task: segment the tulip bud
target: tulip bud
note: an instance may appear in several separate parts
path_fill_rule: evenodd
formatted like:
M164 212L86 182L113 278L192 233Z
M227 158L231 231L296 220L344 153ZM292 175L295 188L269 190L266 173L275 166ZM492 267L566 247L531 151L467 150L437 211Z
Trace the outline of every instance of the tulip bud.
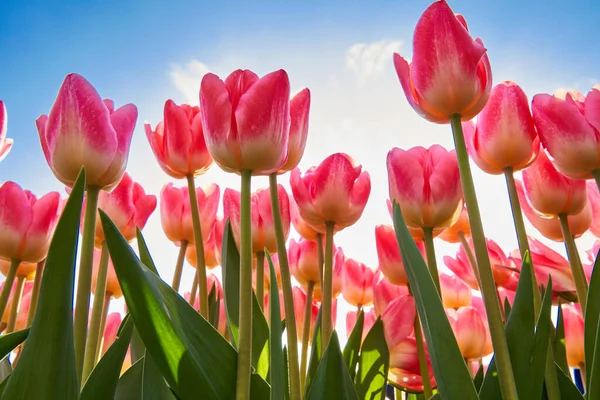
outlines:
M342 271L342 294L345 300L350 304L357 307L367 306L371 304L373 300L373 284L374 272L364 264L346 257Z
M389 304L394 300L400 297L409 295L409 291L407 286L403 286L392 284L384 275L380 269L375 272L373 283L373 304L376 315L380 316L385 312Z
M293 287L292 289L294 306L294 312L296 320L297 336L298 341L302 341L302 334L304 326L304 315L307 299L306 294L298 287ZM313 300L311 307L311 315L309 340L309 344L312 343L313 332L319 310L319 305ZM334 298L332 304L332 326L336 326L337 314L337 299Z
M0 100L0 162L4 159L10 150L13 144L13 139L8 138L6 137L7 131L7 115L6 108L3 102Z
M477 360L483 357L486 343L486 329L481 317L477 310L473 307L462 307L457 310L451 309L446 309L446 313L451 326L456 338L461 353L466 360Z
M302 239L297 242L293 239L290 242L288 249L288 257L290 269L295 278L301 285L305 287L311 282L316 285L320 285L321 278L320 275L320 269L318 261L318 250L317 243L306 239Z
M471 289L459 278L455 275L451 275L443 273L440 276L440 280L442 300L444 308L452 308L456 309L462 307L470 306L472 297Z
M364 312L364 318L362 334L361 342L363 341L373 326L377 319L377 317L372 308L371 310ZM356 325L358 318L359 310L349 310L346 315L346 334L348 339Z
M573 368L580 368L585 361L584 340L584 319L579 304L567 304L562 306L562 309L564 321L564 330L568 365Z
M408 285L409 281L405 271L399 247L393 227L388 225L378 225L375 229L376 249L379 262L379 267L384 275L392 284L399 285ZM415 242L420 251L424 256L425 252L423 241Z

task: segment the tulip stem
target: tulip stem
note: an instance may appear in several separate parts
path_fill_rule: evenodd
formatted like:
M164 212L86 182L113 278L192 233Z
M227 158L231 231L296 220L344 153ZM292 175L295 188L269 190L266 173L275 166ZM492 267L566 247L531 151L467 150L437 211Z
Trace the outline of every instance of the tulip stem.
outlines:
M505 400L514 400L518 399L517 391L501 315L501 311L491 267L478 203L461 123L461 115L453 114L450 118L462 185L471 227L476 259L481 281L481 291L488 318L500 385L502 395Z
M481 288L481 281L475 257L467 240L465 236L464 232L460 231L458 234L461 244L464 250L470 265L473 271L479 287Z
M597 185L599 192L600 190L600 169L595 169L597 170L592 171L592 174L595 181ZM583 378L583 375L582 376Z
M26 276L17 276L17 282L10 309L7 323L6 334L14 332L15 328L21 301L24 285L26 280Z
M301 368L300 366L300 385L303 389L305 382L309 340L310 334L310 329L312 313L312 301L314 288L315 284L313 281L309 281L307 286L306 301L303 320L302 341Z
M183 266L184 264L186 251L189 243L185 240L183 240L180 245L180 248L177 261L175 268L172 284L172 288L178 293L180 285Z
M87 186L87 193L81 249L76 301L75 306L74 329L74 340L76 356L76 368L78 376L81 382L84 360L88 323L93 261L98 199L100 190L99 186Z
M429 227L422 227L424 235L423 239L425 247L427 260L427 264L431 275L435 284L439 295L441 296L441 291L439 275L437 264L434 244L433 239L433 228Z
M83 385L94 368L97 360L96 356L97 350L98 339L100 335L101 321L102 318L107 279L109 255L106 241L103 241L99 266L95 289L91 315L86 343L83 371L81 384Z
M190 206L192 213L192 219L197 263L196 272L198 277L198 281L200 305L200 313L205 319L209 319L208 310L208 301L207 284L206 269L205 254L199 212L199 207L197 199L195 183L193 174L188 174L187 177Z
M322 319L321 323L322 335L321 356L323 356L329 343L332 332L332 295L333 273L333 245L334 223L330 221L326 223L325 251L324 264L324 278L322 290Z
M317 257L319 272L319 276L320 280L319 284L322 289L323 287L323 280L324 256L323 235L319 233L319 234L316 235L317 251Z
M45 259L37 263L36 269L32 291L31 293L30 304L27 318L26 327L30 327L33 321L37 307L39 295L45 262Z
M237 373L236 400L248 400L250 397L250 388L252 353L252 297L253 293L252 286L252 253L251 230L251 170L243 170L241 173L241 193L240 216L240 264L239 309L238 354ZM200 268L200 259L198 259L198 271ZM202 290L202 283L199 281L200 290ZM206 290L206 282L203 289Z
M585 315L588 290L588 286L586 277L579 257L575 242L568 223L568 218L566 214L560 214L558 215L565 244L571 270L575 283L577 296L580 304L583 315Z
M517 236L519 248L522 260L525 260L526 256L530 252L528 240L522 212L514 178L513 170L510 166L504 169L504 173L507 185L514 224ZM533 264L532 263L530 270L531 279L532 283L534 312L536 319L540 311L541 299L538 283Z
M195 308L194 304L195 302L198 290L198 273L197 269L196 269L192 283L192 285L188 302L193 308Z
M290 270L285 242L286 240L283 228L276 173L269 175L269 181L271 205L276 238L278 256L280 267L281 279L286 319L287 342L289 371L289 377L291 400L299 400L301 397L300 376L297 341L297 331Z
M420 320L417 312L415 314L414 327L414 331L417 348L417 352L418 356L420 372L422 380L424 393L426 399L431 398L432 394L432 390L431 383L429 377L429 373L422 334Z
M262 251L258 251L256 254L257 261L256 278L256 294L261 311L264 305L264 267L265 253Z
M20 264L20 260L12 258L11 261L8 273L6 276L2 290L0 293L0 316L4 315L8 302L16 274L17 271Z
M106 327L106 323L110 302L112 298L112 294L108 292L105 292L104 296L104 301L102 310L102 317L100 322L100 326L98 339L96 348L96 352L95 359L98 360L103 346L104 346L103 340Z

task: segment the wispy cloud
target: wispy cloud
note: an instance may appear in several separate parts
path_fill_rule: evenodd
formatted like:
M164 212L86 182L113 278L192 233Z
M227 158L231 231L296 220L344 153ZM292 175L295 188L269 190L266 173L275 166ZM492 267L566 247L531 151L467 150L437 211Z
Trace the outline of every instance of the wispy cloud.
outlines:
M361 83L367 82L369 78L380 75L388 68L392 65L391 60L394 52L399 52L404 42L397 40L385 39L380 41L369 43L358 43L353 45L347 49L345 59L346 67L355 74Z
M179 90L187 103L195 105L199 104L199 93L200 83L204 75L211 71L207 65L200 61L194 59L184 64L172 64L169 74L173 83L177 90Z

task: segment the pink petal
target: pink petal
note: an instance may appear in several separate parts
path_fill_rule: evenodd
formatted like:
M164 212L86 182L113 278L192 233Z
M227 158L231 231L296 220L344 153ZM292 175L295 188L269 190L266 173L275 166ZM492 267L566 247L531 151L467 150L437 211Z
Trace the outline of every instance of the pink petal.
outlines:
M117 150L111 164L103 176L101 185L106 188L114 187L120 180L126 168L129 155L129 150L134 129L136 124L138 112L136 106L132 104L128 104L121 107L111 114L111 123L115 130L117 139Z
M597 132L600 132L600 88L592 88L585 99L585 117L589 124L595 128Z
M24 242L27 230L33 218L33 211L28 200L25 192L20 186L13 182L8 181L0 186L0 257L9 259L20 255L22 243Z
M282 171L290 171L298 165L304 153L308 134L310 103L311 95L309 89L305 88L296 95L290 102L290 123L288 149L287 160L285 165L283 166Z
M164 109L164 122L165 158L171 169L186 175L194 171L189 171L188 156L192 142L190 122L183 108L177 105L171 100L166 101Z
M43 196L35 202L32 207L32 219L26 234L26 243L21 258L22 260L27 262L36 263L42 260L46 257L50 242L59 217L60 194L56 192L52 192Z

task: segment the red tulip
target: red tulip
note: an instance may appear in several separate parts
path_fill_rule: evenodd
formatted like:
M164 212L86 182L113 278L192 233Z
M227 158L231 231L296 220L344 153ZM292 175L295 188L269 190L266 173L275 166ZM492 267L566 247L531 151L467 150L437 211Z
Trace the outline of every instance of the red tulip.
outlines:
M443 0L434 2L423 14L416 25L413 40L413 59L411 64L399 55L394 53L394 64L403 89L409 103L418 114L430 121L438 123L448 123L451 115L460 114L463 120L470 120L479 113L486 103L492 86L491 69L485 47L480 39L473 40L468 31L465 19L459 15L455 15L446 2Z
M447 228L442 231L438 236L438 238L450 243L456 243L460 242L460 238L459 234L462 233L466 237L471 237L471 231L467 208L463 204L463 208L458 219L454 224Z
M463 307L470 306L472 297L471 289L457 276L444 273L440 274L441 295L444 308L451 308L456 309Z
M0 100L0 162L4 159L10 150L13 144L13 139L8 138L6 137L7 131L7 112L4 103Z
M60 195L56 192L49 193L38 199L31 192L23 190L20 186L13 182L6 182L0 186L0 258L9 259L16 259L30 263L37 263L46 257L52 236L59 217L59 211Z
M160 198L160 210L162 227L168 239L175 243L179 243L184 240L190 243L194 243L194 236L188 191L188 187L175 188L171 182L162 188ZM197 188L196 192L200 214L200 218L203 238L208 238L213 228L216 218L220 194L218 185L214 184L210 184L203 188Z
M580 368L585 361L584 340L584 319L579 305L570 303L571 304L562 305L562 309L564 321L564 329L567 359L568 365L573 368Z
M566 93L566 97L561 98L547 94L537 94L532 101L533 117L543 145L552 156L555 167L562 173L573 179L589 179L593 177L592 172L600 169L600 85L596 85L585 98L578 92L572 92Z
M61 87L56 100L48 116L42 115L36 121L41 144L46 160L57 179L69 187L73 186L82 166L86 168L86 185L108 189L114 187L120 180L124 174L128 159L131 140L137 117L137 109L132 103L115 110L112 100L102 100L92 85L80 75L68 74Z
M269 189L260 189L251 194L251 213L252 235L252 249L253 253L265 251L265 247L269 252L273 253L277 251L277 247ZM225 219L229 219L231 223L231 228L237 243L239 243L240 237L240 193L235 190L229 188L224 191L223 198L223 207ZM289 198L286 191L282 185L278 185L278 194L280 206L280 211L283 227L285 237L288 237L291 220L290 219Z
M407 286L403 286L392 284L382 273L380 269L375 272L373 283L373 300L374 310L377 315L382 315L386 310L389 304L394 300L400 297L409 295L409 291Z
M377 316L373 309L364 312L364 320L363 324L362 337L361 341L363 341L377 320ZM355 310L349 310L346 315L346 334L348 339L356 325L358 318L359 311Z
M122 295L122 291L114 267L112 260L109 255L107 274L107 278L105 292L114 298L120 298ZM99 267L100 265L101 251L96 249L94 251L93 276L92 274L92 293L95 293L96 289Z
M150 123L145 123L145 132L153 152L161 167L168 175L177 178L184 178L188 175L199 175L205 173L212 164L213 160L207 149L202 128L201 114L198 106L191 106L187 104L177 105L170 98L164 105L164 121L160 122L153 132Z
M586 185L585 181L575 180L569 178L557 171L548 158L544 151L541 151L536 160L530 167L523 171L523 182L526 196L532 206L538 213L548 216L556 216L560 214L575 215L581 212L584 208L587 200Z
M393 227L388 225L378 225L375 229L376 246L379 263L379 267L384 275L392 284L399 285L407 285L409 282L403 264L399 247ZM416 244L422 254L425 254L424 245L422 241L417 241Z
M282 70L275 71L260 78L250 70L236 70L223 81L216 75L209 73L204 76L201 83L200 96L202 125L207 147L215 162L225 171L238 173L243 170L251 170L253 175L267 175L280 170L286 164L290 121L290 87L287 73Z
M344 300L350 304L357 307L366 306L370 305L373 300L373 284L374 274L373 270L364 264L356 261L350 258L346 257L342 271L342 293Z
M297 167L304 153L308 134L310 102L311 93L309 89L305 88L293 97L290 102L290 123L288 147L287 160L285 164L279 172L284 173L292 170Z
M290 269L295 278L301 285L305 287L311 282L316 285L320 285L320 270L318 262L318 250L317 243L309 240L303 239L296 241L292 239L289 244L288 249L288 257Z
M312 241L316 241L317 237L320 233L317 231L309 224L303 219L299 212L298 207L294 199L290 196L289 203L290 201L290 212L293 226L296 231L299 235L305 239Z
M499 84L494 87L487 103L477 118L477 126L472 122L464 122L463 127L467 148L472 159L482 170L490 174L502 174L508 168L517 171L525 168L533 162L539 151L539 139L532 118L527 97L524 91L514 82L507 81Z
M354 224L361 216L369 197L371 188L370 176L360 165L356 166L353 161L347 154L337 153L328 157L317 167L311 167L302 177L298 168L292 171L290 180L293 196L298 206L299 212L303 219L318 231L324 233L326 222L335 223L335 231L339 231Z
M446 313L451 326L456 338L461 353L466 360L477 360L483 357L487 341L485 325L478 311L474 307L468 306L462 307L457 310L453 309L446 309Z

